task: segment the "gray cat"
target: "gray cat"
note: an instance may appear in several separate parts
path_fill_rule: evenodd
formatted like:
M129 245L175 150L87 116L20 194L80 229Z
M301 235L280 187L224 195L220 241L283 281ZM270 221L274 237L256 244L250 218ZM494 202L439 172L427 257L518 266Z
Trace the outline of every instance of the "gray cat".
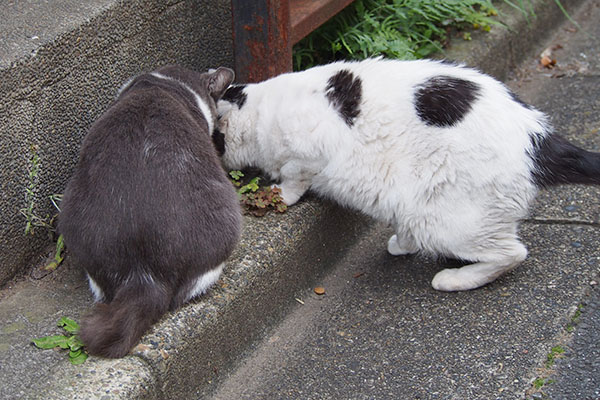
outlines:
M222 167L211 139L217 116L215 104L235 77L232 70L225 68L202 74L176 66L169 66L135 77L122 87L114 104L91 128L83 143L78 164L65 192L59 219L59 229L71 254L87 273L91 289L97 302L92 312L83 320L80 335L91 354L114 358L126 355L147 329L166 312L201 294L218 279L225 261L237 243L240 233L241 215L237 196Z

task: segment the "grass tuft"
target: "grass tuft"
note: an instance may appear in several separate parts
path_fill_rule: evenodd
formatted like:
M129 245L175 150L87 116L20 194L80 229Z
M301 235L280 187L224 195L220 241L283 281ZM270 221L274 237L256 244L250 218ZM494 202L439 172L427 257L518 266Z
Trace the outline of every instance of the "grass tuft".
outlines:
M337 60L357 60L379 56L408 60L424 58L443 50L452 31L463 31L458 36L466 40L472 40L470 31L480 29L487 32L495 25L503 25L496 18L498 12L491 0L355 0L354 2L294 46L293 52L294 70L301 70ZM502 0L505 4L518 10L528 19L534 15L532 0ZM554 0L555 4L572 23L579 27L564 8L560 0Z
M361 59L377 56L402 59L414 59L423 58L441 50L448 39L450 28L465 29L481 29L488 31L492 25L501 24L493 18L497 13L496 9L489 0L465 0L459 1L443 0L357 0L340 13L297 44L294 49L294 65L296 70L306 69L315 65L341 59Z

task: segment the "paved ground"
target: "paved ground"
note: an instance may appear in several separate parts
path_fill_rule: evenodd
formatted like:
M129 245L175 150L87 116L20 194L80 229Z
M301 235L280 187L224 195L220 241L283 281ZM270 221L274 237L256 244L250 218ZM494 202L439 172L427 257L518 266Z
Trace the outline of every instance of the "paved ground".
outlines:
M543 391L560 390L553 398L585 398L583 394L565 396L568 384L585 391L598 380L587 364L596 362L593 312L598 290L590 297L592 280L598 281L598 188L562 187L541 195L532 220L524 223L523 236L531 251L530 259L514 273L485 288L471 293L440 293L432 290L428 282L444 264L417 257L391 257L384 251L389 230L325 202L308 199L285 213L257 219L247 218L242 241L220 280L204 297L166 316L150 330L132 354L118 361L91 357L81 366L70 366L63 352L33 349L29 339L61 332L54 324L62 315L78 319L91 306L91 296L81 271L70 264L69 256L58 270L44 277L34 274L10 284L0 290L0 399L91 399L250 398L522 398L533 380L550 372L540 369L551 347L562 344L569 355L557 362L556 384L543 386ZM562 30L564 49L557 51L560 70L536 72L537 55L531 54L529 68L521 68L512 86L521 96L549 112L563 133L598 151L598 53L589 37ZM538 9L538 18L529 25L515 17L510 31L493 28L491 34L473 35L473 42L466 42L456 59L471 60L486 70L506 76L506 66L545 33L539 26L550 27L563 15L547 11L558 9L546 5ZM182 55L178 47L144 47L134 40L130 48L151 56ZM578 18L587 18L590 37L598 37L598 11L585 9ZM569 335L565 331L579 303L584 303L580 327ZM119 12L103 27L117 36L124 34L118 18L128 18ZM172 11L194 9L192 2L176 2ZM325 286L326 294L318 298L311 290L315 283ZM175 27L178 20L170 12L164 21ZM93 54L105 56L105 47L91 47ZM97 68L75 69L86 77ZM127 29L145 30L145 24L130 24ZM189 20L205 25L192 11ZM106 34L93 30L89 36L103 38ZM93 56L81 55L81 60L99 62ZM100 80L109 91L115 90L108 80ZM109 69L120 65L101 58ZM555 79L544 75L557 73L566 75ZM168 36L180 44L182 35ZM272 328L287 313L288 317L276 328ZM155 24L149 24L149 34L155 33ZM586 0L586 4L596 6L598 0ZM55 57L66 55L58 47ZM71 81L60 82L65 87L72 87ZM573 5L584 1L562 0ZM231 366L242 365L229 375ZM537 8L544 0L533 0Z
M390 229L375 224L337 264L328 276L314 284L325 287L326 294L318 297L309 287L297 294L298 304L282 323L268 335L211 396L216 399L519 399L527 398L576 399L600 399L600 307L598 283L600 271L600 188L564 186L541 193L531 218L522 225L521 234L530 251L530 257L514 272L479 290L463 293L440 293L430 288L430 279L448 263L417 257L391 257L384 251ZM570 25L562 26L515 71L509 84L521 97L549 114L558 131L586 148L600 151L600 57L599 38L600 3L590 0L575 17L584 29L576 30ZM539 54L547 47L553 47L559 67L549 70L538 68ZM545 364L553 348L565 350L553 365ZM534 389L534 379L542 386ZM574 318L579 307L582 316Z

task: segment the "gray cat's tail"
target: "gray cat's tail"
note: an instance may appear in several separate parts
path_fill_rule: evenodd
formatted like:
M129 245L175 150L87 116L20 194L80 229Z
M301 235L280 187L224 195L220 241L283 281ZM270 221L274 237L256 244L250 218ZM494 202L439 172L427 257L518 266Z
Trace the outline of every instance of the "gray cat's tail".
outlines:
M531 156L534 164L533 177L536 184L541 187L545 187L560 184L600 184L600 153L589 152L578 147L572 144L560 136L555 134L549 134L544 137L534 140L533 149Z
M79 334L89 353L95 355L110 358L119 358L125 356L138 342L144 333L168 310L171 295L161 287L153 283L141 282L136 283L132 282L120 287L111 302L106 304L100 303L96 304L90 314L86 316L82 322Z

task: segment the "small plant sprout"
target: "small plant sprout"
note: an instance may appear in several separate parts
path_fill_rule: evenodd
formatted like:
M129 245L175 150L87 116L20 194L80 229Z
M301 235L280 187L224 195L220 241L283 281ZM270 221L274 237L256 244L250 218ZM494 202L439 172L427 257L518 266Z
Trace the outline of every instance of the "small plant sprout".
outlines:
M257 182L261 181L259 177L254 177L256 178L251 179L249 183L240 187L240 188L237 193L243 194L251 192L255 192L260 189L260 187Z
M246 176L240 171L230 171L229 174L234 185L238 188L237 192L245 211L255 216L264 216L270 210L280 213L287 211L287 206L283 201L280 189L276 187L264 186L260 186L260 177L254 177L246 183L242 182L242 178Z
M33 234L33 229L37 218L34 214L35 198L35 190L39 179L38 178L40 166L40 158L37 152L37 146L31 144L30 149L31 153L30 164L28 172L28 183L25 189L25 199L27 206L19 210L26 220L25 234Z
M30 149L31 155L29 161L29 165L27 181L28 181L25 191L25 197L26 207L19 209L20 213L26 218L25 235L35 235L35 227L42 227L54 232L53 222L58 214L53 216L47 215L43 218L35 213L37 184L39 183L39 175L41 164L37 146L31 144ZM48 197L56 210L60 212L59 203L62 199L62 194L54 194Z
M571 321L567 324L566 328L567 332L571 333L575 330L575 326L579 323L583 308L583 304L579 304L574 314L571 319Z
M560 357L564 352L564 350L562 346L558 345L553 347L552 348L549 354L548 352L546 363L545 364L546 368L549 368L553 366L555 362L556 358Z
M44 270L49 271L54 271L62 262L64 258L64 241L62 233L58 238L57 241L54 259L49 263L43 267Z
M230 171L229 174L234 183L234 185L237 184L236 186L240 186L240 179L245 176L241 171L237 170L232 170L234 171Z
M79 329L79 325L71 319L66 317L63 317L58 321L57 326L62 327L67 333L67 335L56 335L48 336L36 339L32 339L32 343L37 347L41 349L53 349L57 347L61 349L68 350L68 354L69 360L72 364L77 365L84 363L88 357L88 355L84 348L84 344L77 335Z

